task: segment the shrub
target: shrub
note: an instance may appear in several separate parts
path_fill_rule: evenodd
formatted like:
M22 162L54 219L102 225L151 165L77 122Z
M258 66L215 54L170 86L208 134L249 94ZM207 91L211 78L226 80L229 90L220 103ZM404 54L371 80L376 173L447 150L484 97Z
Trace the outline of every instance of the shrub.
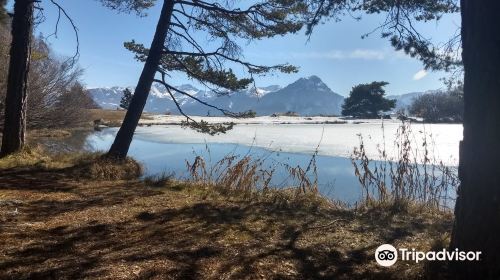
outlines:
M95 154L96 155L84 158L77 164L73 167L73 174L77 176L77 177L95 180L130 180L139 178L143 172L142 166L135 160L129 157L123 160L118 160Z

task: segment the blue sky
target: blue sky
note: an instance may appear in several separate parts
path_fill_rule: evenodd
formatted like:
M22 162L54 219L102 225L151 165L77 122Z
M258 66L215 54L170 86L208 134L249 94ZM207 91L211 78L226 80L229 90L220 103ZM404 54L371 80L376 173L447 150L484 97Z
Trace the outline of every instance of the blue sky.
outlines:
M298 34L278 38L262 40L242 45L246 60L260 64L277 64L287 62L300 67L299 74L280 74L257 79L257 86L265 86L275 84L286 85L301 77L313 75L318 75L333 91L346 96L355 84L384 80L390 83L386 89L389 95L440 88L444 86L439 78L444 77L446 73L425 73L420 62L394 51L387 40L382 38L376 33L362 40L360 36L378 26L382 19L378 16L364 16L360 22L348 17L344 18L342 22L330 22L318 27L308 42L303 31ZM148 46L152 38L159 12L158 6L148 11L148 16L142 18L132 14L120 14L100 6L98 1L59 1L71 16L79 29L80 43L80 66L85 69L84 81L88 87L115 86L135 86L143 65L133 59L133 55L123 47L123 42L133 39ZM420 26L420 30L435 41L440 42L445 41L460 25L459 15L445 17L438 25L431 23ZM57 53L68 56L74 53L76 44L74 35L68 23L64 20L60 23L58 37L50 39L51 44ZM46 20L38 26L37 31L47 35L54 31L57 14L56 9L47 1L43 1ZM180 75L175 75L173 84L193 83Z

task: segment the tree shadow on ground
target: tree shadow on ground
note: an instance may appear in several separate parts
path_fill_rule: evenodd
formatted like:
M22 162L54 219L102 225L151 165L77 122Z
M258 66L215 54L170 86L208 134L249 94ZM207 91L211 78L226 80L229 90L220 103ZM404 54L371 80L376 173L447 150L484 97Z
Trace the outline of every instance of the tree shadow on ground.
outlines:
M383 223L377 227L377 220L360 222L365 218L344 210L277 207L274 203L265 201L205 200L202 196L177 190L159 190L146 187L140 182L95 182L91 184L76 183L56 172L10 172L0 177L0 191L18 189L26 185L25 191L36 198L22 202L15 220L8 220L0 229L0 245L4 248L0 260L0 279L76 279L85 278L138 279L399 279L408 277L376 266L373 257L374 249L387 239L391 242L413 237L416 233ZM0 206L1 215L7 215L7 206Z

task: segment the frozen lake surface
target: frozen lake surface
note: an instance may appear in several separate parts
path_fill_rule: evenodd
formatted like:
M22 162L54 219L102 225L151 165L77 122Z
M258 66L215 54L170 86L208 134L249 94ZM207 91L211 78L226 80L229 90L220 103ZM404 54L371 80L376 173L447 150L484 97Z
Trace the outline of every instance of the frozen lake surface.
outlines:
M319 155L343 157L349 157L355 147L359 145L359 135L361 134L365 142L365 147L370 158L375 158L379 156L377 144L384 145L389 155L395 155L397 147L394 143L400 123L392 121L384 122L383 127L381 121L371 121L371 122L355 124L351 123L345 124L238 124L230 131L224 134L214 136L204 135L177 125L163 126L139 127L136 132L136 137L143 140L166 143L185 143L190 144L213 143L236 144L259 147L276 151L312 154L319 145ZM423 140L425 135L429 146L430 157L441 160L449 165L458 165L458 152L459 142L462 138L462 125L456 124L412 124L410 138L413 147L422 149Z
M138 127L129 154L143 163L148 174L155 174L163 172L173 172L180 177L187 177L186 159L191 162L199 154L213 163L230 153L242 156L249 154L255 157L267 157L266 163L270 169L278 163L285 163L291 166L307 166L314 152L318 148L317 164L318 168L318 180L320 191L328 196L350 202L356 201L360 196L360 188L349 157L355 147L359 146L359 134L363 135L366 150L369 157L375 160L379 158L379 150L384 144L389 157L395 156L397 148L395 144L400 123L392 121L384 122L383 127L381 121L372 121L367 123L329 124L272 124L268 123L250 124L239 124L225 134L214 136L204 135L177 125L159 125ZM458 164L458 150L459 142L462 138L462 125L452 124L411 124L410 143L423 155L422 144L425 137L429 146L429 158L440 160L447 165L454 166ZM118 129L110 128L87 136L86 143L91 150L105 150L109 148ZM276 173L272 184L286 186L286 171L282 170Z

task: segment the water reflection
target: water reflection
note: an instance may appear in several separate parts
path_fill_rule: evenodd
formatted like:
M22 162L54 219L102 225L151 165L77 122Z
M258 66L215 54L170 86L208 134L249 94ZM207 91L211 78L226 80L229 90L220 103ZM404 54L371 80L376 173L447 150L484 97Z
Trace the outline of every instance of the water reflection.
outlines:
M35 145L39 144L43 146L48 152L57 153L73 152L85 150L90 151L94 149L92 145L88 142L88 137L94 133L94 131L88 130L73 130L70 136L61 138L53 137L44 138L44 137L29 139L30 143Z
M299 166L306 168L310 162L312 154L282 152L256 147L251 147L239 144L197 143L168 143L152 141L144 137L135 137L130 148L129 155L140 161L145 167L147 175L159 174L164 172L173 173L180 178L185 178L189 177L186 160L192 162L197 155L202 156L209 166L214 164L230 153L241 157L249 154L254 158L265 158L263 168L267 170L276 169L270 184L277 187L285 187L298 184L290 177L286 165L294 167ZM354 169L350 159L343 157L317 155L316 157L318 180L318 188L320 192L328 197L350 203L358 201L361 197L361 189L358 179L354 175ZM93 150L99 150L104 151L108 149L115 136L115 130L106 130L90 135L87 139L88 146L91 146Z
M287 166L300 166L305 169L309 164L313 152L292 152L269 148L264 148L245 144L225 142L221 143L208 143L198 140L192 142L180 141L181 143L167 142L164 135L172 133L171 129L177 131L178 127L162 128L163 135L157 128L140 128L134 138L128 154L141 162L145 168L145 175L153 175L163 173L173 173L180 178L185 178L189 177L186 161L193 162L196 156L200 156L204 158L208 166L213 165L229 154L242 157L248 155L254 158L266 158L261 168L265 170L275 169L270 185L280 187L286 187L292 185L298 185L297 181L290 177ZM328 197L351 203L358 201L361 197L361 189L359 181L354 175L354 169L350 159L346 157L326 155L320 153L316 158L319 191ZM114 139L117 130L113 128L100 131L77 131L70 137L60 140L47 139L39 141L53 151L76 151L80 150L95 151L107 151ZM317 146L313 142L318 140L310 138L311 147ZM289 143L293 149L295 143ZM454 196L451 189L450 196ZM354 146L358 143L349 143ZM239 139L244 142L248 140Z

